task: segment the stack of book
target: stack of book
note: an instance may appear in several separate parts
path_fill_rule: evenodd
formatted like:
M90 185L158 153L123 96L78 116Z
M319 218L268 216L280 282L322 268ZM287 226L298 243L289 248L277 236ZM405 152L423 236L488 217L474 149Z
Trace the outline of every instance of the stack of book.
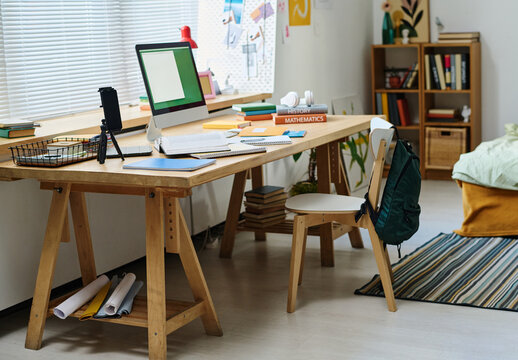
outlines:
M445 32L439 34L438 41L440 43L462 43L479 42L480 34L479 32Z
M0 122L0 137L5 138L15 138L29 136L33 136L35 133L35 126L33 121L27 120L5 120Z
M425 86L426 90L436 89L445 90L464 90L469 89L469 54L465 53L459 53L455 54L426 54L424 59L425 61Z
M397 126L408 126L412 125L410 117L408 102L404 94L387 93L376 93L376 110L377 114L381 114L385 115L386 119L393 124Z
M429 109L427 115L427 121L430 122L455 122L459 121L459 114L457 110L455 109Z
M246 226L253 228L261 229L284 221L286 216L285 209L285 202L287 198L287 193L285 192L283 187L273 186L265 186L245 192L246 201L245 202L246 210L244 214Z
M139 104L140 110L145 111L151 111L151 110L148 97L146 96L140 96L139 99Z
M246 121L255 121L270 120L274 117L272 114L276 112L276 107L274 104L263 102L258 103L234 104L231 108L236 111L238 116L239 116L239 120Z
M328 108L326 104L314 104L310 106L305 105L301 105L294 107L282 106L277 106L277 112L274 118L275 124L287 124L306 123L310 123L327 122L327 116Z

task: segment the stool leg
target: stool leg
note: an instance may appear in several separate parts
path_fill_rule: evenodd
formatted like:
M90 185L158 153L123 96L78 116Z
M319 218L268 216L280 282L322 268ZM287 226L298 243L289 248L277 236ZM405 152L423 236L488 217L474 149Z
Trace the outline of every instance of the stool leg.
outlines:
M299 274L298 285L301 285L302 281L302 278L304 267L305 252L307 243L307 235L308 229L306 226L304 229L304 234L301 259L300 272Z
M56 189L53 193L44 241L40 259L37 278L34 292L26 338L25 347L29 349L37 350L41 347L42 337L47 316L49 299L59 247L62 237L63 228L68 207L68 202L71 184L56 184Z
M165 281L164 225L163 200L163 193L154 189L146 189L145 197L146 217L146 258L147 292L148 332L148 343L149 359L165 360L167 356L166 312Z
M294 219L294 222L291 259L290 264L290 271L288 295L287 312L291 313L295 311L299 277L300 275L303 252L305 228L305 220L304 216L297 215Z

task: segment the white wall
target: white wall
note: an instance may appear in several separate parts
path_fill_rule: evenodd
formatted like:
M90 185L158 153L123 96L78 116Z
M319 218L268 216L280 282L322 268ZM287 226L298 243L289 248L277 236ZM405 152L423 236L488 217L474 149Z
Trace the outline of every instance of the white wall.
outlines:
M291 36L283 46L280 35L281 27L287 23L287 18L283 19L281 14L278 20L275 90L272 101L278 103L279 98L291 89L302 93L306 89L313 89L317 102L331 104L331 98L355 94L362 96L365 110L369 101L369 47L372 40L372 7L370 2L362 0L335 1L332 9L312 9L312 27L290 27ZM0 196L2 203L0 210L0 286L4 291L0 292L0 310L32 297L41 248L50 204L51 192L39 190L38 182L33 180L0 183ZM97 269L101 273L143 256L145 252L144 198L133 196L86 194ZM193 199L194 234L225 219L232 181L232 177L228 177L195 189ZM302 162L296 164L289 158L269 165L266 170L266 183L288 187L303 177L306 168ZM80 277L73 235L72 242L61 246L56 268L54 287ZM188 201L184 200L182 205L188 223L190 223Z
M490 140L504 134L504 123L518 122L515 105L518 94L516 83L518 76L518 32L516 28L516 14L518 14L518 1L506 0L491 2L484 0L430 0L431 42L437 41L437 29L434 18L439 17L445 27L443 31L477 31L481 32L482 84L482 140ZM380 8L381 0L372 0L373 7L373 43L381 44L381 29L383 13Z

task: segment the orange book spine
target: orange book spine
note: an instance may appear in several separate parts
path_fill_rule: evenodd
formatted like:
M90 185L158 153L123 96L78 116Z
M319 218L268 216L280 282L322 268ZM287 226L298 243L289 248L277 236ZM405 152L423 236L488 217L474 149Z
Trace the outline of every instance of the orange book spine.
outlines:
M326 122L327 118L326 114L306 114L302 115L296 115L278 116L278 115L274 117L275 124L286 124L309 123L313 123Z
M245 116L239 115L239 119L241 119L247 121L253 121L270 120L273 118L272 114L262 114L260 115L253 115Z

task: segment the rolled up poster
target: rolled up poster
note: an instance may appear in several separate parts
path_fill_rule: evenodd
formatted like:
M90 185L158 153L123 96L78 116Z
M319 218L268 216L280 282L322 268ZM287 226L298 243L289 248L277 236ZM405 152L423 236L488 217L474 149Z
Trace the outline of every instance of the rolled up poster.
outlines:
M105 275L101 275L95 280L89 284L72 296L70 297L62 303L55 307L53 311L56 316L61 319L64 319L74 312L90 300L109 282L109 278Z
M106 318L109 316L105 313L104 308L104 306L113 293L116 287L117 287L121 280L117 275L114 275L111 280L111 284L108 293L99 309L95 315L94 314L93 318L98 319L102 318Z
M112 283L111 281L104 285L104 286L97 294L91 302L87 308L79 318L82 321L90 319L93 315L97 313L103 302L107 296Z
M136 276L132 273L127 273L121 281L112 294L104 306L104 311L105 309L106 314L111 316L116 314L122 302L128 293L136 279Z
M123 315L127 315L131 313L134 299L142 287L143 285L143 281L135 281L130 290L124 299L119 308L115 316L113 316L119 318Z

